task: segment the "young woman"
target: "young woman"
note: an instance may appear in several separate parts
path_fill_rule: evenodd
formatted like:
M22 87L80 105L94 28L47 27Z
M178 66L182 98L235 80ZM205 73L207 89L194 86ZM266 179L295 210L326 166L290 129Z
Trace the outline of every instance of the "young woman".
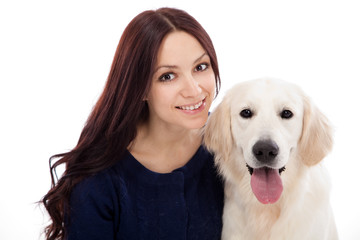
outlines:
M51 166L52 187L42 200L53 222L45 229L46 239L173 239L220 239L222 225L223 193L222 184L213 165L213 156L201 145L202 139L200 129L205 125L211 103L219 88L220 80L216 54L210 38L198 22L186 12L170 8L164 8L154 11L145 11L134 18L125 29L118 46L105 88L88 119L76 147L70 152L53 156L59 160ZM54 170L59 164L65 164L66 169L62 177L55 183Z

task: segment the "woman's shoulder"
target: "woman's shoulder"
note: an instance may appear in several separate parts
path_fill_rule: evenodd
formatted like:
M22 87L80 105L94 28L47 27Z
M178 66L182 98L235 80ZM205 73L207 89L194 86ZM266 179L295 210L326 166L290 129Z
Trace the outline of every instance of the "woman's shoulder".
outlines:
M121 171L119 169L119 164L114 165L91 176L85 178L77 184L76 184L71 193L69 205L69 216L66 220L66 227L70 237L71 236L77 239L109 239L111 234L113 234L113 221L119 222L120 204L120 200L123 195L124 187L122 175Z
M115 196L119 194L120 190L121 191L124 180L124 171L122 170L122 166L121 162L125 159L119 159L116 164L112 166L90 176L86 177L78 183L76 185L72 191L72 199L84 200L86 198L96 198L96 199L117 197Z

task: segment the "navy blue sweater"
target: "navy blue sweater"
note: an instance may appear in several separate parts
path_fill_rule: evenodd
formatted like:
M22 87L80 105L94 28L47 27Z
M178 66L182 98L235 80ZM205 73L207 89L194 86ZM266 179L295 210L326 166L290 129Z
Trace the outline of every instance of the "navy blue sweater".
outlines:
M220 239L222 226L223 196L223 185L215 170L213 163L213 156L201 145L196 153L186 165L167 174L161 174L150 171L138 162L129 152L113 167L80 182L74 189L71 195L69 220L65 224L68 240L80 239L93 240L110 240L167 239L175 240L194 239L205 240Z

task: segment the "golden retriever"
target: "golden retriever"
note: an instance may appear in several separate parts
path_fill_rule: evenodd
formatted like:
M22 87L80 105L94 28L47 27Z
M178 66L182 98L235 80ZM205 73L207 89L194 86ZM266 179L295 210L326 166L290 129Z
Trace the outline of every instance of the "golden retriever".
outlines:
M293 84L278 80L270 79L259 79L238 84L229 90L222 101L210 115L204 130L204 142L207 147L215 156L215 162L225 182L225 203L223 217L222 239L227 240L245 240L270 239L303 240L338 239L337 232L329 199L330 184L328 174L321 161L332 148L332 130L327 119L300 89Z

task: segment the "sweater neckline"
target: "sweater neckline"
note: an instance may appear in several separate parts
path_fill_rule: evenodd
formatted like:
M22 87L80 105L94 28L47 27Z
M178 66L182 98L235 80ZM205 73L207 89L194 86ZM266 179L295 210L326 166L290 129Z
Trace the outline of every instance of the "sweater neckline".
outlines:
M166 179L168 180L175 177L182 176L186 178L191 178L199 172L203 166L209 154L201 144L195 153L185 165L172 171L168 173L161 173L155 172L147 168L143 165L127 150L125 158L123 162L124 166L130 174L131 171L137 178L144 179L154 178L161 179Z

